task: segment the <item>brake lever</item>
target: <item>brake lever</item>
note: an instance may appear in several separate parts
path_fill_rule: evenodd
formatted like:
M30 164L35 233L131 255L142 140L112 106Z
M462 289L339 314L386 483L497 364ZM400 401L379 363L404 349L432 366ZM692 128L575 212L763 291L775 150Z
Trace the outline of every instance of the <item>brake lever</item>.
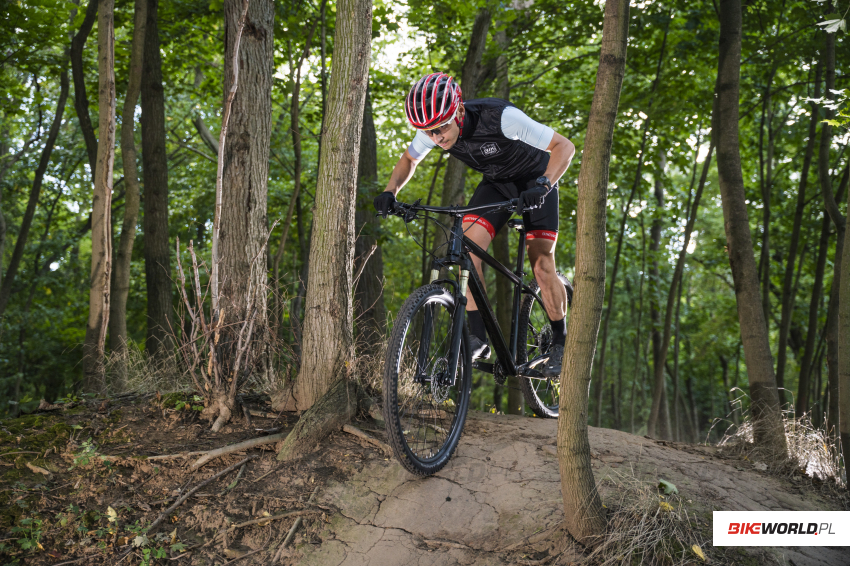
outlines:
M404 222L407 223L411 222L412 220L416 218L416 212L415 207L418 206L422 199L419 198L406 210L403 216Z

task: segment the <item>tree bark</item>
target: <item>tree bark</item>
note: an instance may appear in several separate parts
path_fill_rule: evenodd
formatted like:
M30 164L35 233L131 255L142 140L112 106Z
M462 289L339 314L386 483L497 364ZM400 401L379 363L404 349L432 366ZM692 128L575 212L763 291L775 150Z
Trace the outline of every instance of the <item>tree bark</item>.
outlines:
M116 95L114 66L114 0L100 0L98 11L99 126L99 138L92 209L91 260L89 310L83 353L84 388L89 391L99 391L105 384L104 363L106 334L109 320L112 249L111 207L116 134Z
M273 59L274 5L273 0L250 0L241 39L236 37L244 5L243 0L224 0L225 18L224 99L235 82L234 63L238 57L238 88L233 99L223 149L225 158L222 174L223 191L219 233L221 272L219 302L224 322L232 324L246 320L251 309L256 311L255 326L256 336L262 336L267 326L266 292L267 276L264 248L268 234L267 190L271 129L271 88L274 69ZM260 352L254 352L257 363L264 363Z
M9 263L0 286L0 320L2 320L12 292L12 287L22 259L41 191L43 182L62 122L66 103L69 93L69 79L67 69L63 69L60 75L60 91L57 103L57 108L46 139L31 187L27 204L21 223Z
M841 282L843 250L846 227L846 220L840 211L833 193L830 172L831 126L825 121L821 128L821 134L818 161L818 170L820 186L826 210L836 228L837 234L833 276L830 294L826 328L827 358L827 387L829 391L828 430L837 437L839 433L839 402L840 398L839 385L839 298ZM824 94L829 103L834 100L835 68L835 34L825 33L825 47L824 52L826 72ZM826 109L825 119L831 119L834 115L832 110Z
M798 390L796 402L796 414L798 418L809 411L809 397L811 374L814 367L812 362L815 357L815 346L818 333L818 318L821 301L829 240L829 236L831 221L824 210L815 271L815 276L809 308L808 327L803 357L800 363L801 368L798 383Z
M643 311L644 289L646 270L646 236L645 227L643 219L643 211L642 209L639 216L641 229L641 274L639 288L638 315L637 318L635 344L635 363L633 369L633 373L630 400L630 433L634 434L635 430L636 390L640 373L642 352L641 347L641 335Z
M83 56L86 42L98 14L98 0L89 0L85 15L80 28L71 41L70 56L74 89L75 107L84 141L91 175L94 183L98 151L98 143L89 113L89 102L86 89Z
M146 289L147 295L147 319L146 352L155 357L166 356L170 350L173 306L170 261L168 206L168 167L165 136L165 113L158 22L158 0L148 0L147 19L144 47L141 90L142 134L143 223Z
M461 86L464 101L474 99L477 95L482 67L481 61L485 50L486 42L492 14L487 6L479 9L474 21L467 52L464 61L461 72ZM441 206L460 205L464 204L464 189L466 170L466 165L451 155L448 160L444 177L444 183ZM445 236L440 230L438 240L438 245L445 242Z
M310 250L309 268L299 386L300 392L299 409L312 407L338 380L345 378L353 360L352 268L354 252L357 173L364 104L369 72L372 9L370 0L342 0L338 3L335 36L334 67L330 80L327 117L322 142L325 147L320 164Z
M384 276L382 252L377 240L379 225L372 204L372 199L378 188L377 142L370 95L367 89L364 107L358 166L358 194L361 198L355 213L355 228L356 232L354 268L360 275L355 284L355 299L354 310L358 333L358 343L362 348L361 353L375 357L380 355L380 347L385 334L387 314L383 294L383 282Z
M675 300L681 281L687 255L687 249L695 222L703 190L705 186L715 144L711 142L703 167L699 183L691 208L688 212L688 218L685 229L683 247L679 254L668 293L662 337L658 354L654 367L655 378L653 392L653 401L648 424L648 436L655 437L659 418L661 415L662 403L665 398L665 383L664 368L671 339L671 325ZM674 413L676 413L676 431L679 425L678 410L674 395Z
M140 193L134 136L135 111L139 96L141 84L145 31L147 23L147 0L135 0L134 27L127 90L122 114L121 135L121 147L124 181L126 185L124 215L119 244L115 254L112 287L112 298L110 306L109 329L110 348L113 352L126 353L128 335L126 306L129 290L131 260L138 218ZM123 376L126 369L126 360L119 355L119 362L123 368L119 373Z
M839 414L839 432L842 453L845 464L850 461L850 230L845 230L845 236L841 266L839 301L838 343L841 345L838 354ZM848 191L848 205L850 208L850 191Z
M757 268L754 256L742 174L738 131L742 12L740 0L719 0L720 31L718 72L712 134L717 150L717 163L729 258L735 287L737 306L750 386L751 411L754 428L755 445L780 459L786 454L786 444L764 312L761 306Z
M650 253L652 257L652 263L650 279L650 312L652 323L652 331L651 338L653 358L653 375L657 377L659 370L662 376L658 399L660 411L656 419L656 424L651 433L649 427L652 417L652 413L647 423L649 437L654 435L656 428L659 438L670 438L670 422L667 395L666 381L663 376L664 366L661 355L662 349L662 326L660 305L658 303L658 298L661 294L661 276L659 266L662 224L657 214L652 223L650 232L651 236ZM664 187L659 175L656 175L654 193L656 200L656 210L663 210L665 203ZM656 378L653 378L653 403L655 403L656 396L655 387L657 387Z
M819 113L819 104L811 102L811 116L808 133L808 137L798 190L797 200L783 283L779 338L778 344L776 377L778 387L783 387L787 356L788 337L792 321L794 298L796 294L792 292L794 269L806 202L806 193L809 171L813 156ZM817 64L814 92L814 99L820 98L820 86L822 71L822 66ZM805 407L809 403L800 404L801 400L798 395L797 404L798 408ZM821 290L816 286L813 291L816 296ZM803 391L803 384L800 380L799 391ZM804 367L801 372L801 380L805 371ZM798 416L802 414L798 411Z
M608 294L608 304L603 324L598 376L594 384L596 413L595 418L595 426L601 427L602 405L602 392L604 388L605 374L605 362L609 324L614 305L615 289L626 224L629 214L631 204L642 180L641 174L644 161L650 121L652 114L652 107L659 82L668 37L670 18L668 18L657 63L655 76L651 88L647 111L648 117L644 120L641 145L633 184L627 201L624 207L618 235L617 247L614 260ZM666 161L662 153L660 159L660 170L663 171Z
M591 469L589 440L587 427L588 389L599 329L605 292L607 185L613 133L625 67L629 16L628 0L606 0L601 52L578 183L575 302L569 321L572 331L568 333L561 377L562 388L558 424L558 455L567 529L574 538L584 544L595 544L606 530L606 518Z

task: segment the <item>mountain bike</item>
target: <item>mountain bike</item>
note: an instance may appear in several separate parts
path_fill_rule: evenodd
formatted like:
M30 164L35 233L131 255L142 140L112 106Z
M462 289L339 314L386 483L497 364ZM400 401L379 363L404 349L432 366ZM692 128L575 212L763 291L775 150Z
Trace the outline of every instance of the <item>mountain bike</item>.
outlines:
M464 235L462 221L464 214L500 210L517 211L518 198L507 201L474 207L438 207L396 202L392 212L407 223L426 216L447 232L445 255L432 260L430 283L415 290L406 300L396 318L387 350L383 380L383 412L389 441L397 458L408 471L418 475L431 475L443 468L453 454L461 435L470 401L473 368L492 374L497 384L504 385L508 376L518 377L525 400L537 417L554 418L558 416L560 397L560 378L547 378L534 368L548 361L548 351L552 344L552 333L536 281L524 282L526 232L521 219L509 219L508 227L519 232L516 267L513 272ZM470 254L474 254L513 285L512 315L509 339L505 338L495 316L485 289L473 265ZM479 309L496 355L495 363L472 362L468 330L465 321L468 287ZM453 218L450 230L427 213L445 214ZM569 281L559 274L571 306L573 289Z

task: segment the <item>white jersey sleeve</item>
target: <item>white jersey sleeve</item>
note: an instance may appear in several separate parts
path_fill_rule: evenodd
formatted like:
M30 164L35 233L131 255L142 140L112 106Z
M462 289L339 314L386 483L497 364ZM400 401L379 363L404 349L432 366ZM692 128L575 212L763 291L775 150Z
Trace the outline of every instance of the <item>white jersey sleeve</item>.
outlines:
M553 129L547 126L534 121L518 108L509 106L504 108L501 118L501 127L503 135L509 139L521 141L538 149L545 150L549 145L555 133Z
M430 150L437 146L423 131L419 130L408 147L408 151L413 159L418 160L424 158Z

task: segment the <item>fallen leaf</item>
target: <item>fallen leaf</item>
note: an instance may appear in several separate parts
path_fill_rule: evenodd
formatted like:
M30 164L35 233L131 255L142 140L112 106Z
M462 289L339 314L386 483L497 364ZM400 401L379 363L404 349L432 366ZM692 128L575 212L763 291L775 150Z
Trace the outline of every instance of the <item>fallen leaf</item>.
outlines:
M171 537L171 543L169 543L173 545L177 542L177 529L174 529L170 535Z
M757 470L762 471L766 471L768 467L766 464L759 462L754 462L754 468Z
M116 511L110 506L109 506L107 510L107 513L108 521L113 523L117 522L118 516Z
M696 555L705 562L706 558L704 554L699 545L694 544L691 548Z
M134 538L133 543L132 543L134 547L141 547L145 545L149 542L147 536L143 535L139 535Z
M661 509L661 510L669 512L674 510L673 506L666 502L661 501L659 505Z
M678 494L678 490L674 484L666 480L662 479L659 482L658 489L662 490L665 495Z

